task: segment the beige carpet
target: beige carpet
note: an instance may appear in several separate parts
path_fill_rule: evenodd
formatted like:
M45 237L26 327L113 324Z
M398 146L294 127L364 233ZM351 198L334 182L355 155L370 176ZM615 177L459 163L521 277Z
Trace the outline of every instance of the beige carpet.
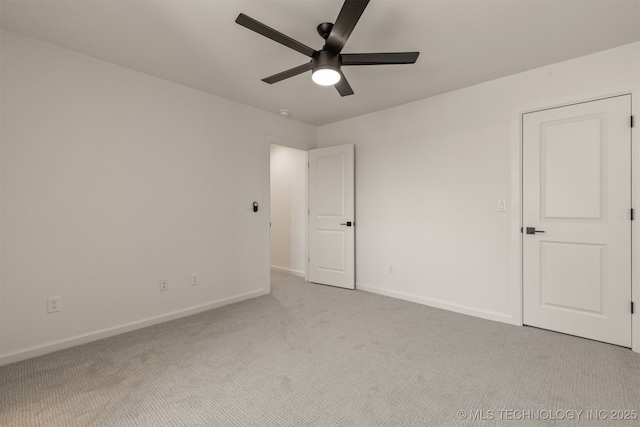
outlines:
M274 273L273 294L0 368L0 426L442 426L523 425L531 426L610 425L623 426L640 425L640 421L611 421L611 410L640 410L640 355L619 347L532 328L510 326L367 293L304 283L300 278ZM592 419L607 414L606 421Z

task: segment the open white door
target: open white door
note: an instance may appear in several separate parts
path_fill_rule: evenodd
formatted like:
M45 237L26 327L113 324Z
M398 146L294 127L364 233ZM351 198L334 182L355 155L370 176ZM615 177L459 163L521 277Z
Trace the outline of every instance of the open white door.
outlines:
M624 346L631 347L631 130L630 126L631 96L626 95L525 114L523 120L523 257L524 324L530 325Z
M354 177L354 145L344 145L333 147L309 150L308 196L309 204L309 270L309 281L312 282L351 289L355 288Z

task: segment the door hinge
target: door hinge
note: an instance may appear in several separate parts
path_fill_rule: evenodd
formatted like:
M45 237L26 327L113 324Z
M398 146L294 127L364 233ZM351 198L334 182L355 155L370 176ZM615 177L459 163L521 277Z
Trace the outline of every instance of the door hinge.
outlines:
M631 314L634 314L634 303L632 300L631 305Z
M633 129L634 125L634 116L630 116L630 127L632 127Z
M521 235L523 232L523 227L521 227Z
M308 262L310 262L310 257L308 257Z
M308 211L308 215L310 215L310 208Z
M633 207L630 211L630 218L632 222L634 219L634 210Z

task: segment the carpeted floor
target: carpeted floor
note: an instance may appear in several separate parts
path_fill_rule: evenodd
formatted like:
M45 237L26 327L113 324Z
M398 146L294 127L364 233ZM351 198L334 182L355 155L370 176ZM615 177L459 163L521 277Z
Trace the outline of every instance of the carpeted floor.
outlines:
M501 424L534 426L607 425L625 426L640 425L640 421L612 421L618 410L640 411L640 355L624 348L532 328L510 326L359 291L351 291L305 283L301 278L273 272L273 294L185 318L32 359L0 368L0 425L5 426L393 426L477 426Z

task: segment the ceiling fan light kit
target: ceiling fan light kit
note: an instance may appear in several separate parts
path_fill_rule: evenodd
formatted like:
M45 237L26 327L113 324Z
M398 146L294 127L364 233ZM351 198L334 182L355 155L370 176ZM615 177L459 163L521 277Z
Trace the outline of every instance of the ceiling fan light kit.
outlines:
M262 79L265 83L272 84L308 71L312 71L312 79L316 84L326 86L335 86L340 95L344 97L354 93L341 70L341 66L400 64L411 64L416 62L419 52L365 53L341 54L343 48L370 0L345 0L337 18L335 24L325 22L318 25L317 29L318 33L326 42L322 49L317 51L289 37L242 13L237 18L235 22L253 31L301 53L311 58L309 62L271 76Z
M336 69L328 68L319 68L314 70L312 74L312 80L317 84L323 86L332 86L339 82L340 78L340 73Z
M341 77L340 71L340 56L332 52L323 50L316 53L312 58L312 79L316 84L324 86L332 86L339 82Z

